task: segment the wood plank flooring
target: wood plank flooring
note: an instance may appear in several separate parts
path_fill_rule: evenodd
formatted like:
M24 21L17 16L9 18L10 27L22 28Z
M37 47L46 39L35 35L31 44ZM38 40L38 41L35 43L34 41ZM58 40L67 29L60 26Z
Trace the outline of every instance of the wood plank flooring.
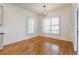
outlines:
M39 36L36 37L34 37L34 38L22 41L12 44L8 45L4 47L3 51L0 51L0 54L3 55L74 55L74 48L72 42L65 41L56 39L52 38L54 39L45 37Z

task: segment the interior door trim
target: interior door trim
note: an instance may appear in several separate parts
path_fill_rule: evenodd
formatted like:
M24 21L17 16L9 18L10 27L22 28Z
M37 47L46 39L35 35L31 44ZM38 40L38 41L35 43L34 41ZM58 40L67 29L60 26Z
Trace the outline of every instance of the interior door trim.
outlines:
M78 19L79 13L78 14L79 10L79 7L77 10L77 25L76 23L77 27L77 32L76 30L77 34L77 55L78 53L78 40L79 42L78 37L78 33L79 35L78 30L78 21L79 17Z

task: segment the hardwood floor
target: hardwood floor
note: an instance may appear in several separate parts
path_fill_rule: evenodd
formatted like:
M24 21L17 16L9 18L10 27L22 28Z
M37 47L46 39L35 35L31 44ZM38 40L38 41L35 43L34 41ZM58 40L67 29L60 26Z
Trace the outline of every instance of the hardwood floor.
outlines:
M0 51L1 53L0 54L5 55L73 55L74 53L74 48L72 42L69 42L61 40L49 38L40 36L36 37L35 37L31 39L27 40L26 40L12 44L5 46L3 51Z

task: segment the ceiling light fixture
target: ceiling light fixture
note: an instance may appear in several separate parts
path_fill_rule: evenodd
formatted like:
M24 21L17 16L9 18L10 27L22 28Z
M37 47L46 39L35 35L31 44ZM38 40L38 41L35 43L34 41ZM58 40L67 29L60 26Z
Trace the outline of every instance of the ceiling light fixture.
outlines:
M43 9L42 16L45 17L47 16L46 5L43 5Z

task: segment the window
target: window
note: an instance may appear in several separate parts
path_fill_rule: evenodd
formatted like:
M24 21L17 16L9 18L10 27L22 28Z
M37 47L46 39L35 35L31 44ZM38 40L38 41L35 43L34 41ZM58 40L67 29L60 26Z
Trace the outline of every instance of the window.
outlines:
M59 17L55 17L51 18L48 18L44 19L43 24L43 31L46 33L59 34Z
M27 33L29 34L33 34L34 32L34 19L33 18L29 18L27 21Z

